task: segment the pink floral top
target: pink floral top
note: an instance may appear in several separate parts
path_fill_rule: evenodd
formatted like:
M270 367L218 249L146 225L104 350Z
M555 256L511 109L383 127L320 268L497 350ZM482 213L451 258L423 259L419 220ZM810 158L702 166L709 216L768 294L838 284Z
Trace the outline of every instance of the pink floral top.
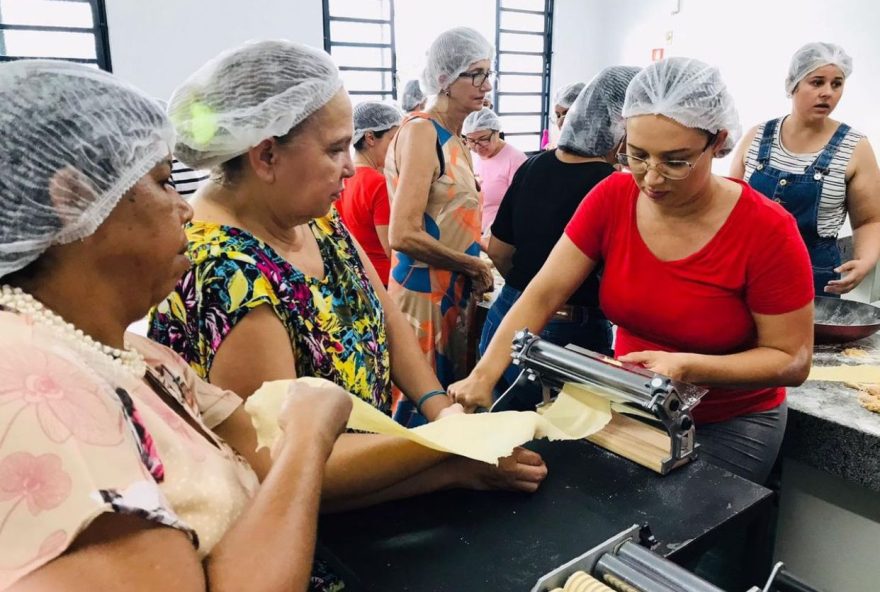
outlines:
M202 557L208 553L243 509L259 484L254 473L232 450L210 431L242 404L237 395L214 387L198 379L186 363L166 348L132 334L126 339L146 357L151 381L166 392L179 412L188 414L201 430L192 427L143 381L124 370L112 371L94 361L95 354L76 351L54 330L33 322L29 317L0 310L0 591L64 552L72 542L99 514L116 512L134 515L187 532Z

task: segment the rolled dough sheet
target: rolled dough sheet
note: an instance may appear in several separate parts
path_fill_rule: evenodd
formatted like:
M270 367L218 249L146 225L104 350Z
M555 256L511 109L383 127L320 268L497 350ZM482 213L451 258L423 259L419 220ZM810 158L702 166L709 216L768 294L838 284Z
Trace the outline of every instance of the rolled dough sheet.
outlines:
M862 365L842 365L838 366L812 366L808 379L809 380L860 383L880 383L880 366Z
M351 395L353 407L347 426L351 429L405 438L427 447L494 464L501 458L509 456L514 448L536 438L563 440L581 439L601 430L611 420L611 402L580 385L567 384L553 404L540 415L535 412L504 412L454 415L413 429L407 429L363 400ZM281 433L277 420L288 390L289 380L266 382L246 402L245 407L257 432L258 449L272 446ZM315 378L299 378L314 386L333 385L326 380Z

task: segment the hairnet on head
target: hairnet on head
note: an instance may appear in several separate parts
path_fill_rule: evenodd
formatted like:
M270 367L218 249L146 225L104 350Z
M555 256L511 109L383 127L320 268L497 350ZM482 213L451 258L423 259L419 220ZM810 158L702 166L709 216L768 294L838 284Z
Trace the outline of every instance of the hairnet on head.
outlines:
M583 88L585 87L585 83L581 82L576 82L564 86L558 89L557 90L554 96L553 105L558 105L566 109L570 108Z
M354 131L351 144L355 144L369 131L377 132L387 130L400 125L402 118L402 114L396 106L378 101L361 102L353 108L353 123Z
M813 71L827 65L835 65L842 71L844 78L848 78L852 72L852 59L839 45L821 42L813 42L805 45L796 51L792 58L785 82L785 88L788 95L792 94L797 84Z
M663 115L687 127L701 129L714 134L723 129L728 131L728 136L717 156L724 156L732 150L741 134L740 122L732 97L721 78L719 70L698 60L680 57L672 57L650 64L634 77L627 90L623 112L625 118L647 115Z
M174 139L173 130L159 103L109 74L83 65L51 60L21 60L0 65L0 278L21 269L34 261L52 245L68 243L92 235L128 190L162 160L169 158Z
M589 84L585 86L569 109L562 128L558 146L567 151L584 156L601 156L606 154L619 144L625 133L625 124L622 113L627 86L641 69L636 67L615 66L603 69Z
M178 134L175 156L191 168L211 168L244 153L265 139L284 135L331 100L342 85L337 67L326 52L301 44L285 41L262 41L247 43L237 48L223 52L205 64L176 89L169 102L168 112Z
M425 66L421 78L421 88L429 95L437 95L452 84L472 63L482 60L491 60L493 53L493 49L490 43L476 30L466 27L456 27L443 32L436 38L428 49Z
M462 134L467 134L483 130L488 130L501 131L501 123L497 114L487 107L483 107L480 111L470 113L464 120L462 128Z
M406 84L401 99L401 106L404 111L409 112L415 110L426 98L419 85L419 80L409 80Z

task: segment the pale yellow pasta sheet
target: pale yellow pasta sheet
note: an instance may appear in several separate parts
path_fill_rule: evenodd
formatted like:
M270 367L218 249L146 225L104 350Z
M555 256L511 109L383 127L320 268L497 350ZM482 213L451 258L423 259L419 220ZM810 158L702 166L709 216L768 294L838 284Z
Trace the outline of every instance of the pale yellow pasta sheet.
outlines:
M582 439L604 428L611 418L611 402L579 385L567 384L556 401L541 413L509 411L505 412L453 415L417 428L407 429L364 401L352 395L353 409L347 425L350 429L405 438L430 448L494 464L501 458L509 456L514 448L536 438L548 438L552 440L567 440ZM246 402L245 409L250 415L257 433L259 448L272 446L281 433L277 420L288 391L290 380L266 382ZM300 378L314 386L331 383L317 378Z
M880 366L860 365L846 366L848 365L841 365L839 366L814 366L811 368L808 380L827 381L859 383L880 383Z

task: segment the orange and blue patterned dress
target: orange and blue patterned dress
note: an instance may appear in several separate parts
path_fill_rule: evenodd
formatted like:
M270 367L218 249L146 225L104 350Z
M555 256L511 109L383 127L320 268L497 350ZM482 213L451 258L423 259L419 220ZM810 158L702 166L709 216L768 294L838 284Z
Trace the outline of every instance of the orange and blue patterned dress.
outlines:
M389 415L391 406L391 384L384 312L350 236L332 209L328 216L310 221L309 225L318 242L324 265L325 276L321 279L305 275L283 258L270 246L243 229L206 222L193 222L186 227L192 268L180 279L173 293L152 311L149 336L180 354L202 378L208 378L215 355L223 340L248 311L263 305L270 306L286 328L295 354L297 375L321 377L334 382Z
M430 266L402 252L393 251L388 291L416 332L422 351L444 387L466 376L466 339L474 302L471 278L462 273ZM432 180L423 220L424 231L448 248L474 256L479 256L480 220L480 194L476 184L469 152L455 135L425 113L413 113L402 123L401 128L416 118L431 120L437 133L437 151L440 162L439 174ZM396 144L399 133L392 142L385 167L392 210L398 197L396 191L399 179Z

